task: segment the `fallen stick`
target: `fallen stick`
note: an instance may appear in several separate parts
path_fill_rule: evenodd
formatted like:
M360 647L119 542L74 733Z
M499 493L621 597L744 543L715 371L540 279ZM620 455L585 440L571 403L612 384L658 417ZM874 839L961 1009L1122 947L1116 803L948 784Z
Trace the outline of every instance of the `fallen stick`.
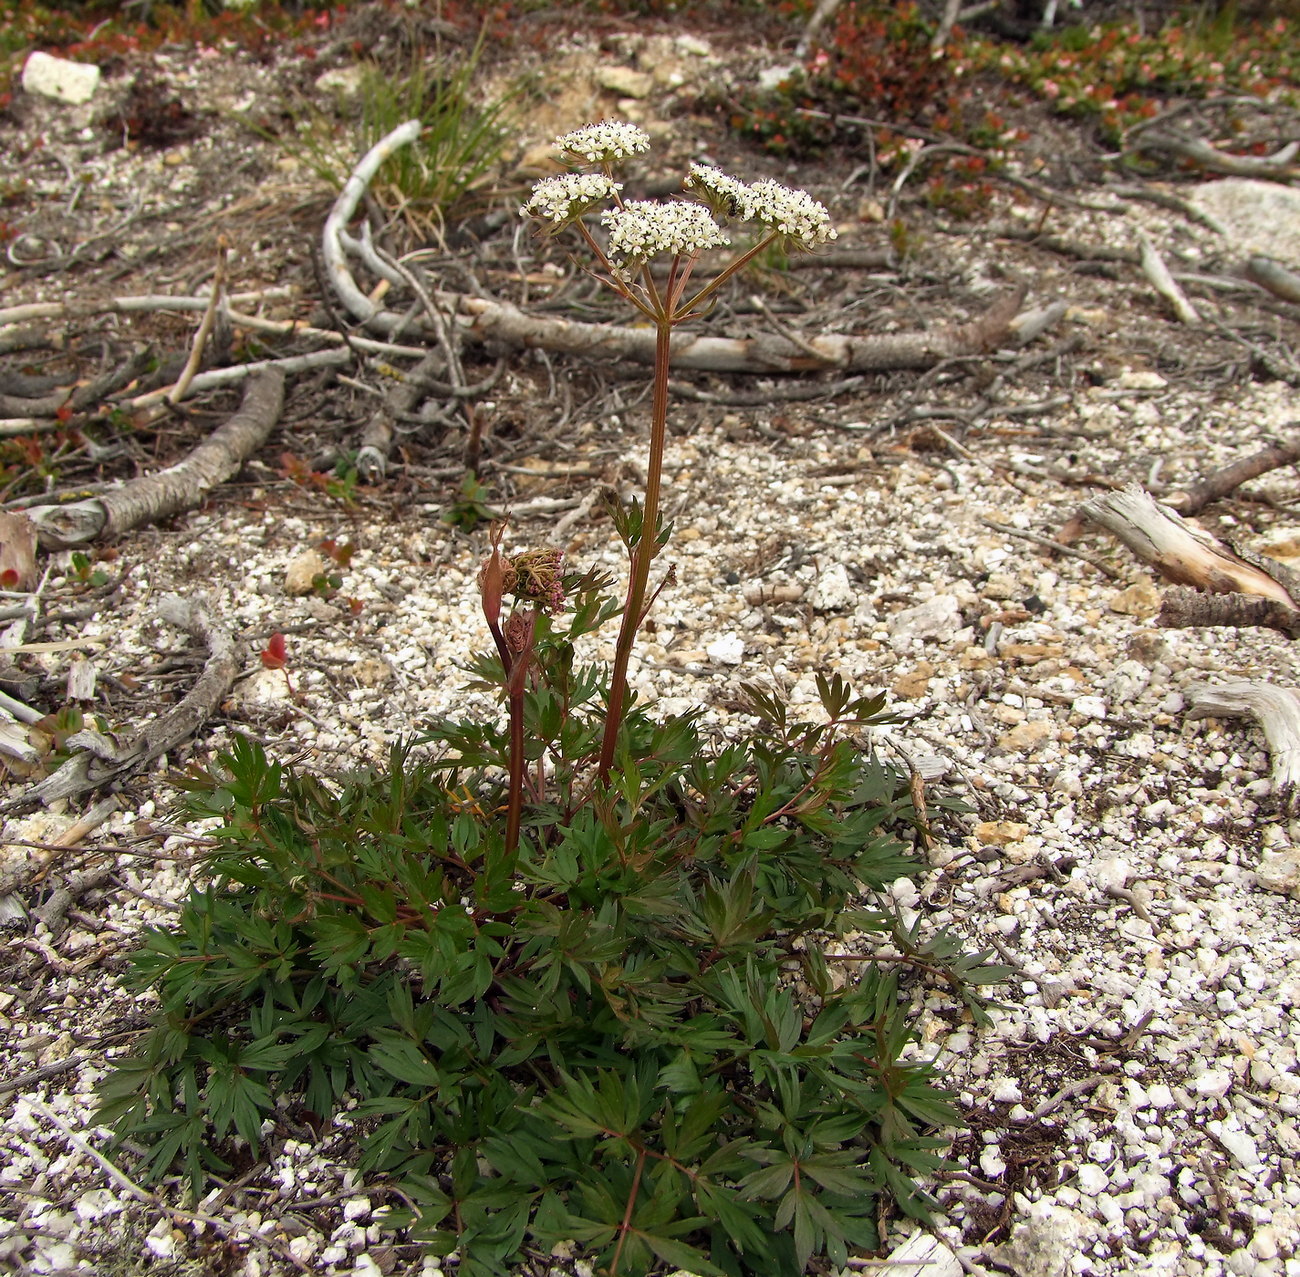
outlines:
M239 650L230 632L201 603L170 594L158 603L161 619L205 642L209 655L196 682L180 703L160 714L124 746L93 730L81 731L68 738L67 747L77 751L60 768L2 808L5 812L40 802L48 804L96 789L138 770L191 737L224 699L240 668Z
M906 332L860 337L833 333L797 343L774 334L748 338L723 338L679 333L673 337L673 368L739 372L792 373L832 368L853 373L928 368L944 359L987 351L1011 340L1025 291L1018 289L998 300L982 315L966 324L946 326L929 332ZM478 339L587 355L610 361L654 362L654 330L531 316L508 304L475 297L460 298L460 310Z
M31 303L0 309L0 326L42 319L70 319L105 313L129 313L163 311L205 311L210 304L210 296L170 296L163 294L148 294L72 302ZM292 297L296 290L291 286L275 286L269 288L230 294L226 300L233 306L247 305L265 300Z
M1290 442L1274 444L1213 473L1183 492L1166 497L1166 504L1184 515L1195 515L1211 503L1229 494L1245 483L1273 470L1300 461L1300 435ZM1300 421L1288 423L1291 427L1300 427Z
M174 405L186 397L189 388L200 368L207 343L216 323L218 311L222 305L228 256L228 245L225 235L219 235L217 261L211 287L209 306L204 313L184 367L174 386L167 390L167 401Z
M371 324L380 308L357 287L348 267L340 237L354 213L372 179L385 161L400 148L418 139L422 127L420 119L411 119L398 126L372 147L362 158L350 174L325 223L322 236L322 257L331 283L348 310L363 323Z
M1220 545L1205 532L1190 525L1174 511L1158 504L1143 488L1134 485L1086 501L1078 513L1113 534L1134 553L1175 584L1192 586L1214 594L1246 594L1270 599L1293 611L1300 611L1300 590L1295 597L1280 579L1285 570L1278 564L1265 568Z
M1208 171L1231 176L1291 180L1300 175L1300 168L1293 163L1300 152L1300 142L1294 141L1288 143L1270 156L1244 156L1222 151L1200 138L1188 138L1170 134L1148 132L1143 134L1136 144L1137 151L1161 151L1189 161Z
M364 428L360 439L356 462L357 471L365 481L372 482L385 474L397 420L402 414L411 412L425 392L424 379L436 376L444 367L444 357L441 351L429 351L417 365L406 374L406 379L391 388Z
M261 373L274 371L284 375L314 370L321 367L340 366L351 362L354 356L349 349L331 349L277 359L269 359L212 370L196 375L189 386L189 394L236 384ZM169 387L143 394L127 401L127 408L139 410L156 406L168 399Z
M1244 274L1247 279L1287 302L1300 303L1300 274L1291 271L1269 258L1261 256L1252 256L1246 263Z
M1264 735L1272 761L1272 783L1274 796L1285 814L1296 815L1297 795L1300 790L1300 693L1269 683L1246 680L1237 680L1219 685L1195 685L1190 692L1187 719L1251 716L1257 720Z
M68 548L117 534L197 506L213 488L230 478L266 440L283 408L285 376L280 368L264 368L249 381L240 409L183 460L165 470L135 480L90 499L64 505L35 507L26 512L36 527L41 544L47 548Z
M1177 318L1183 323L1193 325L1200 322L1200 316L1179 285L1146 235L1139 230L1140 264L1149 281L1158 293L1169 302Z

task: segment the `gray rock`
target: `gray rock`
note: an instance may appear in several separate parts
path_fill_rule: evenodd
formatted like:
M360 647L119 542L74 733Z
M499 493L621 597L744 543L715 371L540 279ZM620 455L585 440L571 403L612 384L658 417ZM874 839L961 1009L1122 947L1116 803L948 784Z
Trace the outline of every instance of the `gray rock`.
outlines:
M960 613L958 601L954 595L940 594L925 602L897 613L888 623L889 632L892 644L896 647L904 645L912 639L946 638L956 631L960 624Z
M1287 847L1264 852L1255 874L1258 885L1264 889L1289 896L1300 901L1300 847Z
M1300 191L1273 182L1254 179L1229 178L1197 186L1190 198L1193 205L1220 220L1231 233L1233 249L1245 256L1256 253L1275 258L1293 266L1300 266Z

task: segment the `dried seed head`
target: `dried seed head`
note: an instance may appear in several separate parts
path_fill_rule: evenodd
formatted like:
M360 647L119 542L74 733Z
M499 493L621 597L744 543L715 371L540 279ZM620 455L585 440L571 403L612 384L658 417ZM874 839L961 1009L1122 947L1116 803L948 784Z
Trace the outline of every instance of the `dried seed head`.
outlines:
M548 614L555 614L563 609L565 601L561 568L563 552L557 549L540 549L519 553L513 561L515 580L511 588L519 599L534 603Z

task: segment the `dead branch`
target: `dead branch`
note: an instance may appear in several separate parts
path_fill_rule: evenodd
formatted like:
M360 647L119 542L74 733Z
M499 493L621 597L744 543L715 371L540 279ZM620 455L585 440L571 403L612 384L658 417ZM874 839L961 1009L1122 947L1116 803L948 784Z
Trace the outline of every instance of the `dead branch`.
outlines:
M1300 176L1300 168L1293 163L1300 152L1300 142L1292 141L1270 156L1244 156L1222 151L1203 139L1149 131L1143 133L1135 142L1137 152L1162 152L1188 161L1208 171L1238 177L1267 178L1288 181Z
M159 613L162 619L204 642L209 656L194 686L179 704L161 714L123 746L96 731L84 730L68 738L67 747L78 751L54 773L31 787L17 799L4 806L6 810L73 797L124 778L190 738L225 698L239 670L239 652L231 633L201 603L171 595L160 600Z
M58 506L33 507L28 513L45 548L63 548L86 544L100 537L111 537L145 523L153 522L198 505L210 490L228 479L264 443L283 408L285 376L279 368L266 368L249 380L240 409L182 461L154 475L136 479L89 500Z
M674 337L672 360L674 368L740 372L799 372L827 368L858 372L927 368L945 358L988 351L1010 339L1024 295L1023 287L999 299L983 315L966 324L949 326L929 332L895 333L861 337L835 334L813 337L801 343L770 335L748 338L709 337L680 333ZM612 361L654 362L654 331L528 315L509 304L466 296L459 306L472 325L471 333L482 340L505 341L513 345L577 353Z
M1141 255L1138 250L1099 244L1090 244L1057 236L1043 234L1033 227L1015 224L1003 224L991 228L997 237L1030 243L1041 248L1081 261L1121 262L1135 265L1140 264Z
M44 319L66 320L107 313L129 313L171 311L206 311L210 303L210 296L171 296L163 294L148 294L70 302L31 303L0 309L0 326ZM267 288L228 295L227 302L233 306L249 305L265 300L289 298L296 290L290 286L275 286Z
M348 310L363 323L372 326L379 309L357 286L346 261L340 235L353 215L373 177L385 161L400 148L418 139L422 127L419 119L407 120L384 137L362 157L349 176L324 225L322 239L322 257L332 286ZM385 331L392 332L392 324L385 326Z
M1209 504L1233 492L1243 484L1271 471L1300 461L1300 435L1289 442L1275 444L1215 472L1200 481L1184 492L1173 494L1165 502L1184 516L1196 515ZM1300 428L1300 421L1288 424Z
M1243 271L1247 279L1287 302L1300 303L1300 274L1291 271L1269 258L1257 255L1249 258Z
M1274 599L1236 593L1208 595L1187 587L1173 587L1165 594L1156 623L1167 628L1267 628L1275 630L1294 640L1300 637L1300 613Z
M381 406L373 414L362 432L356 463L358 472L368 482L382 477L385 473L396 423L401 415L412 411L425 391L424 381L442 370L444 363L442 351L431 351L407 374L405 379L388 391Z
M1220 685L1198 685L1191 689L1187 717L1192 719L1251 716L1257 720L1264 735L1272 760L1272 792L1285 814L1294 815L1297 810L1297 794L1300 790L1300 694L1290 689L1258 681L1238 680Z
M1141 266L1149 281L1158 293L1167 300L1180 322L1191 325L1199 324L1200 316L1166 266L1163 259L1144 233L1138 232Z
M219 235L217 263L211 286L210 303L204 313L185 364L175 384L167 391L167 401L173 405L185 398L189 387L200 369L208 340L216 324L219 309L224 303L225 280L228 256L228 244L224 235Z
M1300 602L1281 583L1271 567L1267 571L1222 546L1202 530L1193 527L1172 510L1156 503L1146 491L1134 484L1126 488L1091 499L1080 508L1079 514L1112 533L1140 558L1155 567L1167 580L1217 594L1247 594L1268 598L1293 611L1300 610Z

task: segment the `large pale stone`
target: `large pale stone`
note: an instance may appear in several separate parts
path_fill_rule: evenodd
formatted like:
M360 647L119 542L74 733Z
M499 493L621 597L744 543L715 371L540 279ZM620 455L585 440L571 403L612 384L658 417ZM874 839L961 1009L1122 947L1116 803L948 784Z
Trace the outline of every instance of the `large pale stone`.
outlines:
M74 62L38 51L31 54L24 65L21 82L25 92L50 98L72 105L82 104L90 100L98 86L101 72L97 65Z
M648 97L654 87L654 81L651 75L624 66L607 66L599 69L596 73L597 83L603 88L622 96L638 99Z
M1277 259L1293 267L1300 266L1300 190L1257 179L1227 178L1197 186L1189 199L1191 203L1221 221L1230 232L1232 249L1244 255L1256 253Z
M937 638L946 639L956 631L960 623L960 607L955 595L941 594L925 602L897 613L887 624L893 645L897 647L913 639Z

